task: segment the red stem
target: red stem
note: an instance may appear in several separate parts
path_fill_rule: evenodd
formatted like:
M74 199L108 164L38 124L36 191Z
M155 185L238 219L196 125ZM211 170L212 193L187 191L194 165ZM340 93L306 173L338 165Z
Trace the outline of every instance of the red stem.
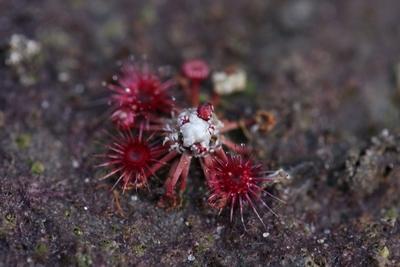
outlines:
M229 139L225 137L221 138L221 140L223 145L224 145L231 150L236 153L240 154L244 154L244 155L249 153L249 149L246 147L239 145L235 143Z
M192 156L190 156L187 158L188 162L184 167L184 169L182 171L181 178L180 193L181 193L186 189L187 179L189 172L190 164Z
M223 133L240 128L243 125L247 127L252 125L255 123L254 119L245 119L247 120L239 121L224 121L223 123L224 125L220 132Z
M178 154L176 151L171 151L166 154L166 155L153 165L152 166L149 171L151 175L154 175L159 169L165 165L171 160Z
M196 80L192 80L191 92L191 103L193 107L197 107L199 105L200 101L200 81Z
M200 161L203 172L205 177L208 183L208 180L209 182L211 178L210 175L212 164L212 160L210 155L205 155Z
M169 185L171 182L172 178L176 173L177 167L180 162L180 160L176 159L172 164L168 174L168 176L165 182L165 184L167 188L165 194L168 195L169 193L168 189ZM172 196L172 191L171 194Z

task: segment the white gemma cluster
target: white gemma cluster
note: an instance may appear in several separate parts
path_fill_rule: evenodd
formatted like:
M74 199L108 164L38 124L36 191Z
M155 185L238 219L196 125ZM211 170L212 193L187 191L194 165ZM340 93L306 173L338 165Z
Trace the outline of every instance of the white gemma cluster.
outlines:
M223 125L221 121L213 114L210 119L206 120L199 117L195 108L191 108L183 111L170 123L167 126L167 131L169 132L164 141L165 143L170 142L170 150L176 150L181 153L189 151L195 156L201 156L209 152L212 152L219 144L219 131Z
M180 129L183 139L183 147L189 147L197 143L206 148L210 142L211 136L211 132L210 126L208 122L200 118L196 114L192 113L188 117L185 115L179 119L182 123ZM187 119L187 123L185 120Z

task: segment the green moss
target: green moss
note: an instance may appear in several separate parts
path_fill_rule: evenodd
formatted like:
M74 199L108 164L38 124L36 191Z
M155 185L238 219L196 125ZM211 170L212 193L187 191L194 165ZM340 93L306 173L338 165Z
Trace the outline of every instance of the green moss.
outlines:
M398 212L396 208L395 207L391 207L391 208L387 210L384 214L384 215L382 219L383 221L389 224L393 227L395 224L397 220L398 216Z
M243 91L243 95L244 94L249 97L252 97L256 95L256 84L253 82L249 80L248 79L245 90Z
M107 251L108 252L112 252L119 248L119 246L117 242L113 240L102 240L100 243L100 247Z
M31 173L36 175L40 175L41 174L45 171L45 166L40 161L36 161L32 163L31 168Z
M16 218L15 214L11 213L7 213L5 216L6 222L9 224L16 224Z
M69 218L71 215L71 211L68 209L64 211L64 216L65 218Z
M106 39L111 40L119 40L125 35L126 31L126 26L125 28L126 23L121 19L117 17L115 17L105 22L101 29L101 32Z
M48 253L48 247L45 243L41 242L40 242L36 245L35 250L35 255L37 258L44 259L47 257Z
M208 96L206 94L202 93L200 93L199 98L200 98L200 102L207 102L208 100Z
M3 221L2 225L0 227L0 233L6 235L11 231L13 231L16 227L17 222L15 214L11 213L7 213L4 218Z
M77 266L80 267L87 267L92 266L93 262L90 256L91 255L81 253L77 253L76 256Z
M31 136L28 134L21 134L17 136L15 141L19 150L28 148L31 144Z
M121 228L117 225L113 224L112 226L111 224L111 229L113 233L119 233L120 229Z
M139 244L133 247L133 251L136 256L141 257L145 254L146 250L146 246L143 244Z
M319 262L318 262L311 256L306 256L304 260L304 266L310 267L314 267L327 266L323 263L319 264Z
M111 242L110 240L103 240L100 242L100 246L103 248L108 250L109 246L110 248Z
M213 236L214 235L204 235L206 236L202 236L198 242L197 250L199 253L203 253L209 251L213 246L214 248L215 240Z
M140 12L140 20L144 22L145 24L150 25L155 23L157 19L157 16L156 11L152 5L145 5Z
M379 255L385 259L387 259L389 257L390 253L390 252L387 246L384 246L384 247L380 249L378 253L379 253Z
M74 234L77 236L82 236L83 235L83 231L78 227L76 226L73 230Z

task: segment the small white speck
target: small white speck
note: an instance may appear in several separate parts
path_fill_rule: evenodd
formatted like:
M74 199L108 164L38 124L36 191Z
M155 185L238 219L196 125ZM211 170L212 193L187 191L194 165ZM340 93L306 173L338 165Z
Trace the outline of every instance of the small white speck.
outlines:
M74 168L78 168L80 165L78 161L74 159L73 161L72 159L72 167Z
M30 257L28 257L26 261L28 262L26 263L31 263L32 262L32 258Z
M187 258L189 260L187 261L193 262L195 260L195 256L193 254L189 254Z
M132 195L131 198L132 201L137 201L138 199L137 195Z
M50 104L47 100L43 100L41 103L41 107L44 109L45 109L49 108Z
M217 226L217 227L216 231L219 236L224 228L224 226Z
M322 239L318 239L317 242L317 243L322 244L325 242L325 238L320 238Z
M58 75L58 80L61 82L66 82L70 79L70 75L66 72L60 72Z
M84 210L87 211L88 209L88 207L86 206L84 206Z
M118 80L118 76L117 75L113 75L112 78L112 80L117 81Z
M90 179L89 178L85 178L84 181L84 183L89 183L90 181Z
M270 236L270 233L266 232L265 232L261 235L265 238L266 238Z
M185 225L188 226L190 226L190 222L189 221L185 221Z

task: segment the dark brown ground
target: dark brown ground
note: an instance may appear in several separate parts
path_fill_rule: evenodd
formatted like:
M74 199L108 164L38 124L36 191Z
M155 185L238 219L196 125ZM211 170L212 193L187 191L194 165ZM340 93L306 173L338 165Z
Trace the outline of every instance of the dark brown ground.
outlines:
M36 0L0 0L0 266L66 265L93 266L139 265L146 266L400 266L400 226L398 219L400 204L400 137L398 133L400 108L400 69L396 75L396 65L400 63L400 1L354 0L323 1L319 0L182 1ZM273 208L282 216L278 219L268 212L263 215L267 230L249 213L246 219L249 230L245 233L238 219L232 226L226 215L217 216L205 205L206 191L199 172L192 171L182 210L167 212L155 206L163 188L155 182L150 193L126 193L120 200L128 218L115 215L108 183L97 182L92 155L100 149L95 141L99 139L104 124L107 92L100 84L116 71L116 61L132 54L141 56L145 52L154 64L169 64L176 70L184 58L203 57L216 69L232 63L240 63L249 73L249 90L242 96L230 96L225 112L226 116L237 114L246 105L252 113L258 108L274 110L280 122L268 136L256 136L252 142L258 146L259 159L272 168L284 167L292 173L292 183L275 187L274 194L288 201L285 206L272 201ZM10 36L19 32L42 44L40 58L29 63L28 71L37 81L31 86L22 85L15 69L5 64Z

